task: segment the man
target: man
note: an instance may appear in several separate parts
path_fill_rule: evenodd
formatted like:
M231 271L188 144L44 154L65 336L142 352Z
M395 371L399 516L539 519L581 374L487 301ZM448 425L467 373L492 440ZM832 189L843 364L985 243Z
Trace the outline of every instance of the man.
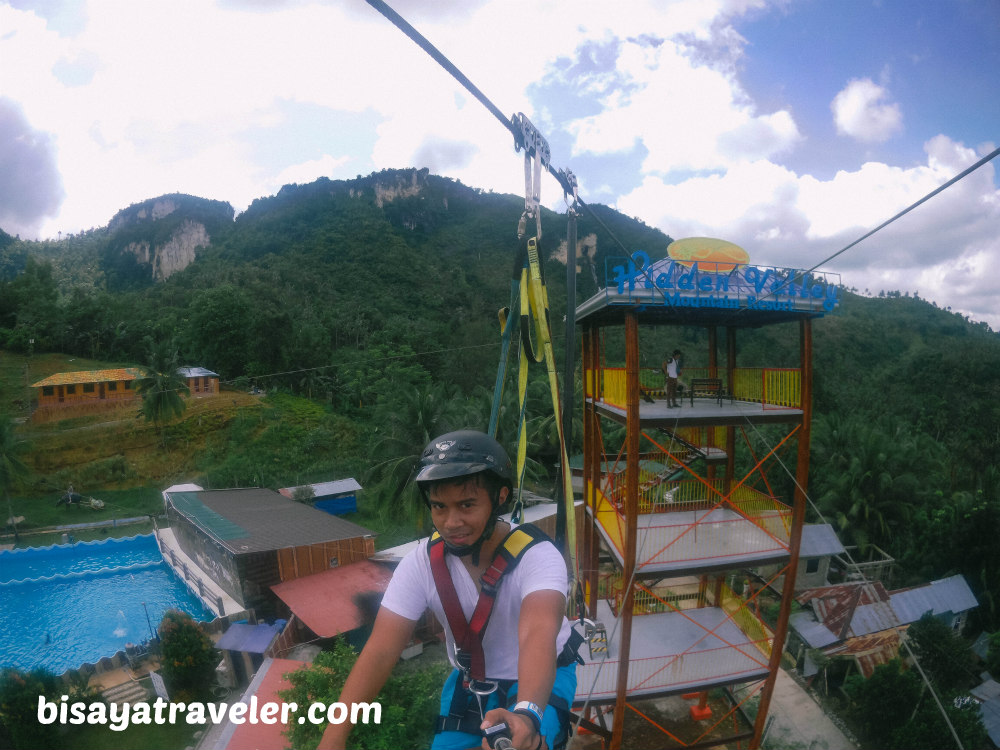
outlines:
M370 636L344 686L339 701L346 704L374 700L411 638L417 621L429 607L445 629L449 658L455 668L444 684L434 750L455 750L487 745L480 730L504 722L511 729L513 746L525 750L555 746L564 740L565 715L576 693L575 648L580 643L565 616L567 580L565 562L555 546L529 526L518 527L500 520L497 515L511 494L513 469L505 451L492 437L476 431L458 431L438 437L425 447L416 481L428 505L437 534L403 557L389 584ZM345 747L351 724L328 725L319 747L331 750ZM498 551L514 549L507 539L517 539L521 547L493 590ZM480 608L492 592L495 596L480 638L473 633L482 623Z
M668 408L681 407L677 400L677 392L678 382L681 372L681 364L682 351L675 349L669 359L663 363L662 369L666 377L666 397L668 404Z

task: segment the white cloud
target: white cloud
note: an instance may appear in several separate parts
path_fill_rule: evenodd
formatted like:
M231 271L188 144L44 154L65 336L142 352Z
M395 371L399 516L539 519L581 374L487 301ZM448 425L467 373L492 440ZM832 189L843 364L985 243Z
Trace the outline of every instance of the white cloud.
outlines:
M346 156L335 157L325 153L320 159L311 160L298 164L289 166L277 174L275 192L286 184L306 184L312 182L321 177L333 177L339 173L344 165L350 161L350 157Z
M718 173L669 184L657 176L647 176L641 185L617 202L625 214L641 216L675 238L700 235L716 236L741 244L759 264L811 268L955 176L979 158L975 151L940 134L925 144L926 163L905 169L871 162L851 171L841 171L828 180L798 174L765 160L737 163ZM1000 268L1000 192L995 185L995 168L988 164L820 268L841 273L845 284L861 289L910 291L1000 328L995 269Z
M574 154L586 153L607 154L628 151L639 143L649 151L641 169L646 173L664 174L674 170L700 170L724 168L733 163L770 157L792 148L801 138L792 114L784 110L764 114L758 113L727 67L721 68L698 62L685 42L666 40L654 45L639 39L630 39L622 42L616 68L621 83L601 98L602 112L569 123L567 130L575 136ZM731 45L739 43L732 35L718 34Z
M844 89L837 94L830 105L838 133L852 137L866 143L884 142L902 128L902 114L898 104L887 101L888 91L867 78L851 80Z
M521 194L524 176L510 134L441 67L366 4L288 0L272 11L256 0L179 0L165 5L124 0L90 0L62 25L64 36L33 13L0 2L0 66L18 73L0 77L0 95L20 105L28 124L49 136L66 196L58 217L41 226L43 237L104 224L124 205L175 190L231 202L238 210L286 183L421 165L475 187ZM434 4L411 0L403 13L508 115L522 111L551 136L572 138L572 154L552 154L558 167L642 161L634 190L617 197L622 180L596 166L578 175L584 199L603 200L676 236L714 234L744 245L760 263L803 266L825 257L960 171L975 159L973 151L944 134L928 140L922 164L867 162L823 178L789 170L778 158L799 149L823 147L802 137L795 101L762 107L739 82L745 40L732 25L732 18L783 0L632 0L624 11L601 0L483 0ZM1000 267L1000 198L989 166L835 261L847 282L858 287L911 289L1000 326L994 269ZM884 141L903 128L902 108L883 85L866 78L849 81L830 106L839 132L865 144ZM539 86L578 100L584 117L561 123L557 97L532 107ZM542 196L547 206L563 208L553 182L547 179ZM304 136L293 119L317 116ZM321 133L330 122L329 143Z

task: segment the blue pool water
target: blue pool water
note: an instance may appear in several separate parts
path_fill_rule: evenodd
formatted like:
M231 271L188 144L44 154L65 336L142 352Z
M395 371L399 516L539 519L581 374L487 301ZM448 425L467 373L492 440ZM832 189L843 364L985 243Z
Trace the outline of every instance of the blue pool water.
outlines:
M176 608L191 614L196 620L209 621L213 616L163 561L152 534L134 537L0 552L0 665L29 669L40 665L57 674L123 650L126 643L139 643L152 637L146 614L154 630L167 609Z

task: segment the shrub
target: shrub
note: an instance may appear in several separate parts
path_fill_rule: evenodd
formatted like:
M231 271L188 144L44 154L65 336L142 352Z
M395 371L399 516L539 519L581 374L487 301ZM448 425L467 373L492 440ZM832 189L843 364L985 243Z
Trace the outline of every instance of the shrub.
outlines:
M161 670L172 700L186 702L210 700L215 677L215 670L221 656L200 624L196 622L186 613L172 609L166 612L159 626L162 659Z
M380 724L358 724L351 733L350 746L362 750L380 750L384 748L428 748L433 738L433 729L439 710L440 691L448 667L444 664L436 664L423 670L395 670L375 700L382 708ZM286 675L293 687L278 694L284 702L294 702L300 707L296 715L303 715L313 702L322 702L328 705L338 701L345 681L358 656L348 644L340 642L330 651L321 652L309 667ZM314 725L307 721L301 724L293 717L288 734L293 750L313 750L325 729L325 725Z

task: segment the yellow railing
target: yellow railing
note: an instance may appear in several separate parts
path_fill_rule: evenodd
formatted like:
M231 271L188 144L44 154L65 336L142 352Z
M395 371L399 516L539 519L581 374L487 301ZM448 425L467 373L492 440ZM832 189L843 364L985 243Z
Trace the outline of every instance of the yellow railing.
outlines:
M709 480L687 479L683 480L663 481L661 475L640 469L638 513L667 513L675 511L705 510L719 504L724 497L724 480L720 478ZM740 486L732 490L725 504L752 520L771 535L786 542L790 537L791 509L775 498L747 486ZM605 483L606 497L620 515L624 509L624 476L620 474ZM648 465L652 462L644 456L643 462ZM665 466L668 460L665 456L662 460Z
M770 657L771 649L773 642L773 634L766 624L750 610L750 604L737 594L724 582L721 587L721 600L717 604L749 638L765 656Z
M603 371L603 400L608 404L625 409L627 404L626 389L626 372L624 368L605 368Z
M759 403L768 406L799 408L801 404L801 371L797 369L767 368L736 368L734 372L733 396L736 400ZM611 367L602 369L599 373L603 382L603 388L597 388L593 381L594 371L587 371L587 394L619 408L626 408L626 380L624 368ZM658 370L647 368L639 372L640 385L647 389L657 389L663 387L663 377ZM685 368L681 378L682 382L693 378L704 378L712 376L709 368ZM725 371L718 367L714 376L725 379Z
M773 632L757 615L752 608L752 603L739 596L725 582L719 582L720 599L716 601L715 593L717 589L713 584L703 586L698 583L691 583L669 586L659 585L648 589L638 585L633 594L633 615L637 616L687 610L709 606L719 607L733 621L762 654L769 658L773 641ZM602 577L599 587L617 617L621 612L625 596L621 572Z
M755 402L766 405L798 408L801 404L801 371L796 369L753 368L737 368L734 372L734 396L737 400Z
M744 516L753 520L772 536L782 540L787 543L790 538L790 533L792 518L791 508L773 497L746 486L739 486L729 494L729 504Z

